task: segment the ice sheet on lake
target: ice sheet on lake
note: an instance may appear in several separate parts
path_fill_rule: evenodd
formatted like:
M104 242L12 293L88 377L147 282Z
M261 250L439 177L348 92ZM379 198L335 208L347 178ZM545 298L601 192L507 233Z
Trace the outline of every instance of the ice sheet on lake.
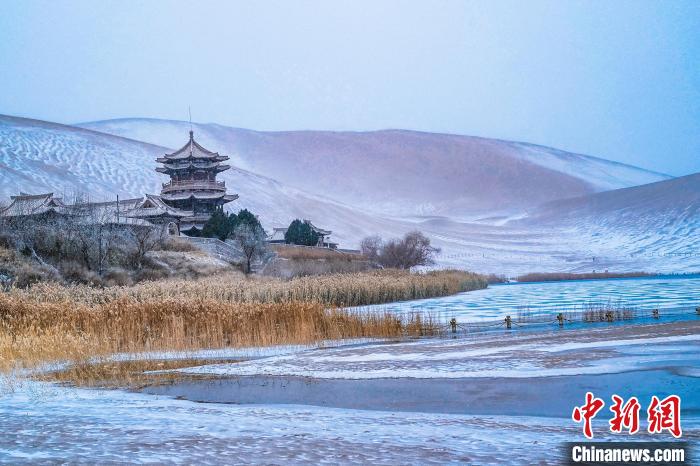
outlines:
M193 402L115 391L71 389L27 382L17 391L0 398L0 416L4 432L0 439L0 461L15 464L42 462L94 463L120 462L203 463L329 464L466 463L520 464L524 461L544 460L553 464L558 462L558 444L579 435L578 428L567 420L526 417L474 416L364 411L291 406L199 404Z
M688 307L691 312L700 302L700 276L680 278L673 277L600 280L589 280L537 283L522 283L490 286L486 289L439 298L426 299L363 307L357 309L386 311L400 313L420 312L429 313L443 320L454 317L463 322L477 322L483 320L503 319L507 314L516 319L522 314L529 315L548 315L555 316L557 312L582 311L591 306L608 306L641 309Z
M499 333L451 340L440 339L332 349L321 352L312 351L291 355L284 355L232 364L217 364L181 369L185 373L243 376L250 375L305 376L319 378L366 379L383 378L463 378L504 377L517 378L614 373L671 365L681 367L697 367L700 363L696 356L700 350L700 334L682 334L649 336L643 327L634 327L633 335L621 339L618 333L596 335L567 332L554 332L543 335Z

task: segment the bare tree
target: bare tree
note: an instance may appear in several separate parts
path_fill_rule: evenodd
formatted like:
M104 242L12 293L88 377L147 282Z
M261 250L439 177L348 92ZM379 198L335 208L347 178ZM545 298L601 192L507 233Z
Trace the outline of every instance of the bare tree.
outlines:
M165 240L167 236L167 228L161 225L132 225L128 230L128 236L134 248L133 256L136 266L140 269L143 265L144 259L147 253L157 249Z
M235 227L230 237L238 242L246 259L245 269L244 272L248 275L251 271L251 265L253 261L264 256L267 249L267 244L265 240L266 236L264 229L258 224L253 224L246 222L242 222Z
M82 268L88 271L103 275L111 266L130 262L141 269L146 254L156 248L163 242L168 229L160 225L153 225L140 220L117 218L117 205L113 202L92 203L86 195L76 194L70 203L57 202L52 209L37 209L37 203L27 202L15 202L11 211L0 215L0 233L4 242L26 255L33 258L42 265L58 272L54 264L62 270L78 271ZM73 265L82 266L76 269Z
M378 261L383 242L381 237L377 235L364 238L361 242L360 247L361 253L371 261Z
M95 270L98 274L102 275L108 264L108 260L113 253L122 232L116 218L113 203L93 203L86 199L78 199L71 207L69 216L64 217L64 222L66 226L67 240L72 243L88 270Z
M385 242L378 237L369 237L364 239L361 244L362 251L372 260L374 260L384 267L391 268L409 269L418 266L425 266L434 264L434 256L440 252L439 248L432 247L429 238L419 231L408 232L402 239L392 239Z
M15 206L16 211L12 213L12 216L4 216L2 219L2 231L9 237L9 241L12 242L17 250L29 256L40 264L55 270L52 266L45 261L37 251L44 240L51 233L51 225L55 219L50 215L43 214L37 215L33 212L30 204L24 205Z

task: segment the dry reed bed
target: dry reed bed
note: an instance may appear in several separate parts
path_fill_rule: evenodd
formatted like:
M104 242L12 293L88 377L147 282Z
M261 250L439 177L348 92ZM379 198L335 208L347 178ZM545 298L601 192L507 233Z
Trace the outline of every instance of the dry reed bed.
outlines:
M125 299L97 305L36 303L9 296L0 295L0 369L27 367L50 361L68 361L79 362L116 353L177 350L183 351L207 348L262 346L285 344L311 344L322 340L370 337L397 337L403 335L422 335L437 332L437 324L418 316L411 316L399 319L386 313L363 313L337 309L327 309L323 304L298 302L257 304L247 303L226 303L198 298L141 302Z
M486 288L487 282L481 275L459 271L438 271L419 274L393 270L378 271L296 278L288 281L266 278L245 278L239 275L220 275L197 280L172 279L141 283L135 286L98 288L85 285L62 286L55 284L40 284L26 290L14 289L8 295L39 303L59 303L102 304L125 299L138 302L147 302L196 298L229 303L280 303L297 301L320 303L332 306L356 306L444 296L460 292Z
M272 245L272 249L276 252L279 257L286 259L309 260L317 260L321 259L334 260L357 261L368 261L367 257L357 253L350 253L324 248L287 245Z
M46 362L61 361L83 362L116 353L172 350L183 351L195 349L288 344L309 344L325 340L369 337L390 338L406 335L429 335L439 333L438 323L420 314L399 317L383 312L362 312L338 308L339 305L367 304L444 295L485 286L483 279L476 275L453 271L422 274L383 271L371 273L296 279L288 282L273 280L249 280L234 276L188 281L174 280L153 282L129 287L92 288L87 286L63 286L44 284L25 290L14 289L7 293L0 293L0 370L30 367Z

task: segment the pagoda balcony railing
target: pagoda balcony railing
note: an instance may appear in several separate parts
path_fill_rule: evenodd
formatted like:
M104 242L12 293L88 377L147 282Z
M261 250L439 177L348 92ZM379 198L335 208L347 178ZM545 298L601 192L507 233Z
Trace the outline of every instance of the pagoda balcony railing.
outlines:
M228 165L223 165L219 162L212 162L190 162L180 163L174 162L168 163L164 163L164 167L170 169L177 169L175 170L184 169L208 169L217 168L221 166L225 166L228 167Z
M194 180L190 180L188 181L172 181L162 184L162 192L167 193L179 191L196 190L226 191L225 181Z
M184 217L180 220L184 221L195 222L199 221L206 222L211 216L211 214L196 213L195 215Z

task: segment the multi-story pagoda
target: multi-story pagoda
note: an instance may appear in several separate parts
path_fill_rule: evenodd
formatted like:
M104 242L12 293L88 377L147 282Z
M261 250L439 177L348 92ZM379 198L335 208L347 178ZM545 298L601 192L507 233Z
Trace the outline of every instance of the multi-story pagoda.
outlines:
M184 211L192 212L192 215L180 219L180 231L186 233L195 229L200 230L215 211L226 203L230 202L238 198L238 194L227 194L225 182L216 180L217 174L229 169L230 165L220 163L230 158L205 149L194 140L193 131L189 131L189 141L180 149L155 160L163 165L155 170L159 172L170 176L171 181L162 185L161 198L168 206Z

